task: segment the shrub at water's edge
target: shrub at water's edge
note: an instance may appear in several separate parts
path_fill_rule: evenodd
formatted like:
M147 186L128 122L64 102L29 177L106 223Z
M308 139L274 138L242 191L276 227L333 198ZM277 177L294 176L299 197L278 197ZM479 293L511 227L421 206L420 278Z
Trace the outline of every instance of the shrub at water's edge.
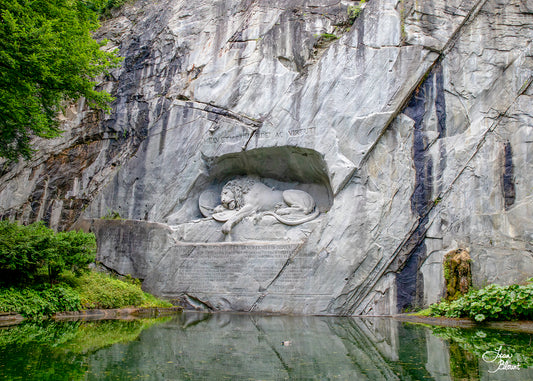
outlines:
M58 312L84 310L82 309L137 307L146 308L165 308L173 306L168 302L164 301L142 291L139 282L132 283L119 280L105 274L92 271L78 277L71 273L67 273L62 276L59 283L54 285L44 284L24 288L18 287L0 288L0 312L16 312L25 317L41 317L50 316Z
M13 312L18 313L25 317L49 316L55 313L63 311L76 311L81 309L81 300L78 292L67 285L63 284L52 285L44 284L41 285L23 288L0 288L0 312Z
M105 274L96 272L78 277L71 277L69 281L79 292L81 300L82 306L88 309L101 308L106 309L140 305L143 299L143 292L138 286L115 279Z
M527 285L518 285L502 286L495 284L490 285L478 290L473 290L464 295L456 300L450 302L444 301L432 305L426 310L422 311L419 315L437 317L442 316L452 318L471 318L479 322L490 320L533 320L533 279L532 277Z
M49 316L58 312L97 308L145 307L149 308L168 307L172 305L142 291L139 281L130 277L123 281L102 273L89 271L88 265L94 261L96 253L96 242L94 234L74 231L57 233L40 222L25 226L7 221L0 221L0 312L15 312L27 317Z
M149 294L142 291L140 284L137 280L123 281L106 274L97 272L91 272L80 277L66 276L63 278L74 287L79 293L83 308L91 309L94 308L120 308L128 306L149 307L171 307L172 305L168 302L160 300Z

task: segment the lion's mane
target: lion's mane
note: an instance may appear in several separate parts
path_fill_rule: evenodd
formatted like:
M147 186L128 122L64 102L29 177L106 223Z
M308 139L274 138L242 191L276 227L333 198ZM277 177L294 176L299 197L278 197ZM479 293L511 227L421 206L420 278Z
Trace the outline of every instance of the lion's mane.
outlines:
M246 204L245 203L244 197L250 190L256 182L256 180L252 178L237 178L226 183L224 186L222 191L229 190L233 193L234 197L235 197L236 209L239 209Z

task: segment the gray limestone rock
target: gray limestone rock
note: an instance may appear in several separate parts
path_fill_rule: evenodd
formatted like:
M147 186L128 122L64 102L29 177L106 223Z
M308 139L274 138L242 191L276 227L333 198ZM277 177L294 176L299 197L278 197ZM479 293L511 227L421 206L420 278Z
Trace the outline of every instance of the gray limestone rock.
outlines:
M92 112L81 102L68 108L61 117L65 132L59 140L35 142L40 149L33 160L2 169L0 187L0 216L27 222L42 219L58 230L89 225L98 236L98 260L111 269L143 279L145 289L171 299L178 297L192 306L205 309L317 314L390 314L438 301L443 294L442 258L445 253L458 248L470 249L474 285L520 283L533 276L533 88L533 22L531 1L507 0L454 1L370 0L354 23L349 26L347 8L359 2L326 0L230 1L138 0L115 11L112 19L105 21L97 36L108 39L107 49L119 48L125 63L98 83L116 97L109 115ZM265 186L280 192L295 189L311 196L319 217L291 227L263 210L243 215L227 230L208 211L220 204L223 184L244 176L261 178ZM124 221L101 220L108 212L118 212Z

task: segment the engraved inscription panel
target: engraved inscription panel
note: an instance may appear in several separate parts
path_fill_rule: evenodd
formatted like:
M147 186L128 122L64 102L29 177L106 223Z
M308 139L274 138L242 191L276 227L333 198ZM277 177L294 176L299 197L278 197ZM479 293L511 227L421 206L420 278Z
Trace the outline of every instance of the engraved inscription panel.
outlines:
M267 287L295 253L300 243L290 243L254 244L248 243L246 244L196 244L188 256L171 262L178 267L174 271L174 275L172 280L173 288L190 292L209 293L257 293L261 287ZM170 254L181 256L178 252Z

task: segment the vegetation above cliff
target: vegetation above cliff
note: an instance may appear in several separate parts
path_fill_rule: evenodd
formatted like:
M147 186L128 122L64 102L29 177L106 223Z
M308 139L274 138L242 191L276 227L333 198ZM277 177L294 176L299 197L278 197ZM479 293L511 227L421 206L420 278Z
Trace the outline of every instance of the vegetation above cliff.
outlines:
M100 49L105 43L94 40L91 33L99 27L98 18L101 10L105 8L109 1L99 0L88 1L82 0L0 0L0 141L0 156L16 162L21 157L28 158L32 155L31 140L32 136L51 138L60 134L57 116L66 102L73 102L83 96L91 107L104 108L113 99L107 92L95 90L94 78L111 68L117 66L120 60L115 52L107 52Z

